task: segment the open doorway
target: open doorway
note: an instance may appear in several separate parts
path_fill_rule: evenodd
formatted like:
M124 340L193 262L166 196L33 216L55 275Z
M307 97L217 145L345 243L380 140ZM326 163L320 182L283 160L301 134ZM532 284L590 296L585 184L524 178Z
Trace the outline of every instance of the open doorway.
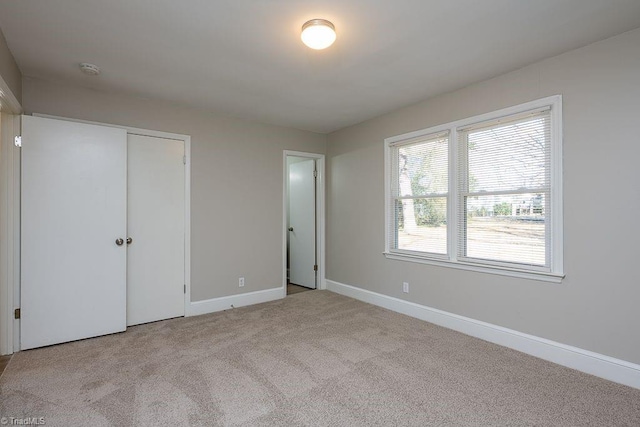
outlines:
M324 222L322 205L323 183L321 170L324 166L324 156L315 154L294 152L285 152L284 163L285 192L284 221L284 241L285 245L284 258L284 279L285 296L310 290L323 288L323 258L322 231Z

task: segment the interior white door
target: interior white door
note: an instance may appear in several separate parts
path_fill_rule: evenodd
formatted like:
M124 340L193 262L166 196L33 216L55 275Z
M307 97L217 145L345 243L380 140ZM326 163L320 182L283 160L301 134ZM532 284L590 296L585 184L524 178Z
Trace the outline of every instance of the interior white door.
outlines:
M289 164L289 281L294 284L310 288L316 288L316 273L314 269L316 262L316 251L315 186L314 172L315 168L315 160L310 159Z
M184 315L185 227L185 188L184 141L129 134L128 141L128 236L132 240L128 247L127 294L127 325L134 325Z
M22 214L21 249L21 349L28 349L126 330L126 245L116 245L116 239L126 238L126 131L122 129L28 116L22 118L22 159L21 210Z

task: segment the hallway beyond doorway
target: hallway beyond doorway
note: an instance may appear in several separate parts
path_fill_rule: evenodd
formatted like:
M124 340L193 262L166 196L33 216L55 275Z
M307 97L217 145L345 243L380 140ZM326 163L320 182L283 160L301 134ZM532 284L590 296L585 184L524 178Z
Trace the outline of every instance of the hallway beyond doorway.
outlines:
M290 295L302 292L314 290L314 289L309 288L289 283L287 285L287 295Z

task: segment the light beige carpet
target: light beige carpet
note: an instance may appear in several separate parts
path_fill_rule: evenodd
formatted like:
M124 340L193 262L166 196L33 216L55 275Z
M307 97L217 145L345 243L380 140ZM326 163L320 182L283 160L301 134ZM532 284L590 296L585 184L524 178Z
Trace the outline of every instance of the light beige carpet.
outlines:
M204 316L171 320L131 328L124 333L17 353L0 379L0 415L7 417L45 417L46 426L162 426L200 425L295 426L405 426L491 426L636 426L640 425L640 390L618 385L405 316L325 291L300 293L274 302Z

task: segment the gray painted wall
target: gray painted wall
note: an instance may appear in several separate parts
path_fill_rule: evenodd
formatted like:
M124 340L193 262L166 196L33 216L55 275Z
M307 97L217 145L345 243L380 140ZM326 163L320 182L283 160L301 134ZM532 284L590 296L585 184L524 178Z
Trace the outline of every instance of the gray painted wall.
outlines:
M22 75L9 49L3 34L0 29L0 74L17 100L22 104Z
M191 202L192 240L191 250L192 262L192 301L196 301L277 287L282 283L283 149L319 153L326 153L326 136L319 134L235 119L215 114L137 98L116 95L26 78L24 82L23 106L28 114L35 112L101 122L190 135L192 146ZM239 276L245 277L245 288L238 289Z
M640 205L640 145L638 126L640 115L640 28L616 37L536 63L520 70L455 91L330 134L328 139L327 278L336 281L469 317L640 364L640 270L637 265ZM561 285L384 259L384 241L383 140L388 137L492 111L554 94L563 94L564 136L565 278ZM410 282L411 293L401 293L402 281Z

